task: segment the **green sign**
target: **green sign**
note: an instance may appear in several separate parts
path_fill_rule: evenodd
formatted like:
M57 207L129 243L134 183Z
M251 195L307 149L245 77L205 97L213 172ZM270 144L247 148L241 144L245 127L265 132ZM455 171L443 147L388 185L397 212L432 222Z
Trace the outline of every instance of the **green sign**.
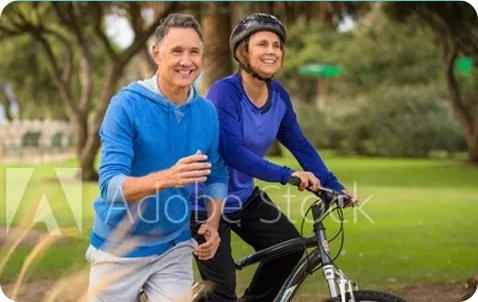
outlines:
M470 75L473 68L473 58L469 57L464 57L457 60L455 66L459 72L460 71L464 76L468 76Z
M301 66L299 69L299 73L305 75L315 77L336 77L342 74L343 73L343 69L339 66L332 65L316 64L309 64L307 65Z

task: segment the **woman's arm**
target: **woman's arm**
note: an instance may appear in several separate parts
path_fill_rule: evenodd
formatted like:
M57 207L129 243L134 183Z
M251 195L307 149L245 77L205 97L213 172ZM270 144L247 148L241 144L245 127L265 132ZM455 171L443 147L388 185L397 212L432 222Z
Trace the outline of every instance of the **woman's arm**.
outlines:
M230 83L219 82L211 87L207 97L210 100L216 105L220 127L219 146L219 151L228 166L248 175L252 177L271 182L279 182L285 185L294 171L288 167L277 165L266 160L246 148L243 144L240 102L241 96Z
M286 113L282 121L278 132L277 139L289 150L290 150L305 171L311 171L320 181L322 186L331 188L337 190L343 190L344 186L341 184L333 173L329 171L321 157L312 145L304 135L299 125L289 97L287 93L284 90L281 94L282 99L286 105L287 109Z

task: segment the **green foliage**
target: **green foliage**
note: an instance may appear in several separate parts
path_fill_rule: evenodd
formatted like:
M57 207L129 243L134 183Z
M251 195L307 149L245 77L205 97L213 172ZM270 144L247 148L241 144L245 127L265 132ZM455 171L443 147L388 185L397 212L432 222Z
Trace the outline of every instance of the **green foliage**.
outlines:
M336 123L336 115L332 112L321 111L310 105L299 102L294 102L294 109L296 113L298 121L303 132L313 146L319 149L336 149L337 145L342 134L340 130L340 125Z
M377 21L374 25L357 32L352 41L342 41L336 45L336 51L343 50L341 60L348 71L341 80L340 86L350 94L374 90L378 84L398 85L421 84L441 79L441 64L439 50L434 43L430 32L422 28L411 25L403 26L393 26L385 21Z
M51 73L51 64L42 45L29 32L18 29L13 24L17 23L22 24L24 18L33 26L43 25L63 35L72 47L73 59L73 69L71 87L73 96L79 96L81 92L79 74L80 62L78 50L71 34L67 33L65 27L61 24L50 3L46 2L16 2L8 5L2 13L0 24L13 32L0 31L4 38L0 44L0 52L2 56L0 63L0 80L6 81L13 86L22 110L22 118L39 119L47 118L66 119L65 106L61 99L59 90L53 81ZM82 15L81 29L92 55L93 67L93 82L100 82L104 77L107 66L106 54L100 42L93 32L93 24L90 14L86 13L85 3L78 2L76 7ZM43 35L50 46L58 68L64 68L67 50L58 38L53 35ZM98 96L102 87L95 85L93 95Z
M426 157L434 150L453 152L467 150L462 131L454 117L449 113L443 89L435 86L406 86L404 87L383 87L369 95L369 100L358 108L357 112L345 117L348 123L344 123L344 144L341 148L365 155L399 157L397 156L414 157Z
M40 46L31 39L31 37L25 35L17 37L14 39L6 39L0 45L0 53L2 53L2 60L0 60L0 79L7 82L12 85L16 96L21 106L22 114L22 118L42 118L48 115L53 118L65 118L64 108L56 88L50 77L48 66L43 55L43 51Z
M301 125L307 136L317 148L339 150L344 153L353 153L372 156L411 157L426 157L436 150L444 151L450 153L467 150L463 132L452 113L447 99L448 97L443 76L442 57L440 48L431 29L422 25L418 20L411 18L405 25L388 20L378 7L356 26L353 31L340 32L323 29L316 23L309 24L302 20L290 28L290 39L287 48L285 69L280 78L290 90ZM317 94L317 79L299 75L297 71L301 65L312 63L335 65L346 69L341 76L328 80L329 84L326 91L329 107L322 112L310 104ZM469 100L478 87L477 76L457 76L464 98ZM469 102L470 108L472 110L473 102Z
M387 20L379 9L370 14L366 22L357 25L353 31L340 32L323 29L318 23L307 23L301 19L289 29L289 40L286 51L286 63L280 79L284 81L292 94L303 100L314 99L316 84L316 79L296 75L298 68L303 65L313 63L336 65L345 69L344 74L332 80L332 86L328 95L354 95L375 90L377 86L382 84L397 85L424 84L442 79L442 67L440 50L434 39L433 33L429 29L412 22L405 24L398 24Z
M348 112L339 115L336 110L324 111L314 110L310 106L296 103L295 106L299 121L305 134L318 149L324 148L338 150L344 154L356 154L370 156L405 157L428 157L435 151L443 151L449 154L466 150L466 145L463 132L448 107L444 87L434 85L416 86L382 86L372 93L364 96L364 101Z
M339 34L335 31L325 29L317 22L307 23L304 18L300 18L295 24L288 29L288 41L285 52L286 56L283 70L278 77L286 86L294 96L304 102L312 102L316 94L317 79L298 75L298 69L305 64L314 63L328 64L335 65L337 61L330 57L331 49L336 41L340 39L345 38L347 34Z

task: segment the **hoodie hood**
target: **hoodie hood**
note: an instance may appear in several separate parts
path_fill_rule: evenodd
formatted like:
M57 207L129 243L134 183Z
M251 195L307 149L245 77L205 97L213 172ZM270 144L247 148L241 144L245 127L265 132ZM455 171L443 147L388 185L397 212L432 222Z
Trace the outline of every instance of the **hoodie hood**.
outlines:
M184 104L176 105L159 93L154 91L141 82L133 82L122 89L122 92L136 94L135 99L145 99L159 104L167 116L168 126L170 130L167 135L168 139L167 138L168 149L175 149L172 145L174 140L173 136L176 131L174 131L180 124L185 123L188 138L189 138L191 131L191 120L194 120L195 116L197 113L195 109L196 105L201 98L192 84L191 87L192 98L189 98ZM192 150L189 150L189 146L185 146L187 151L196 152Z
M146 81L150 81L148 80L142 81L133 82L128 85L122 89L122 91L132 93L138 94L142 97L152 101L156 102L166 108L179 108L184 107L191 104L200 99L196 90L192 84L191 89L189 94L188 99L184 104L178 105L175 104L163 96L160 91L156 92L152 90L152 88L147 87Z

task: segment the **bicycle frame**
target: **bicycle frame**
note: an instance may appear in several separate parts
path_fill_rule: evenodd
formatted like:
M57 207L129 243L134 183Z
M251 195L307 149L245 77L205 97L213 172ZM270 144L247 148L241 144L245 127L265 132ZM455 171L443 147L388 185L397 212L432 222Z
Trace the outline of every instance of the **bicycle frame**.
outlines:
M316 268L322 264L322 269L328 284L330 297L345 297L345 293L348 292L353 295L352 291L358 289L355 283L350 280L339 270L334 265L331 257L323 223L321 218L328 208L328 206L321 206L315 204L311 207L314 218L314 231L315 235L307 238L302 237L289 240L270 247L235 261L236 269L240 270L243 268L259 262L275 259L297 251L315 247L315 249L308 253L296 266L283 285L275 299L274 302L291 302L295 297L308 276Z
M315 249L300 261L288 278L274 301L275 302L279 302L292 301L301 286L304 282L311 271L321 263L321 258L319 249L317 247L317 239L314 237L310 237L306 238L297 238L286 241L255 253L236 261L236 268L240 270L245 267L252 265L259 262L275 259L297 251L304 250L304 247L309 248L316 247Z

